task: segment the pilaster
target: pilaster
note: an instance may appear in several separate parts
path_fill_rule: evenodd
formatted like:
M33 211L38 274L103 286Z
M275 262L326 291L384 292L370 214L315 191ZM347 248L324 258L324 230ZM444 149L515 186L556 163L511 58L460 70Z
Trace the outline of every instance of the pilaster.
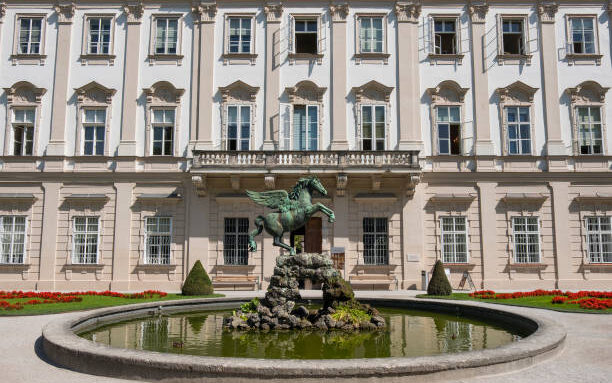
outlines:
M571 266L572 262L571 257L572 252L569 239L570 235L568 223L570 220L569 211L570 207L569 192L570 182L549 182L549 186L552 193L553 227L554 233L554 245L556 278L556 288L570 288L576 285L571 283L564 287L564 282L568 282L572 279L576 280L578 274L571 272Z
M263 7L266 15L266 61L265 94L264 129L263 144L263 150L274 150L278 145L278 139L277 135L280 129L279 101L280 61L280 26L283 12L282 3L278 2L269 2Z
M337 218L333 226L333 247L340 248L344 248L345 260L345 265L344 270L339 270L345 279L348 279L347 270L347 264L346 260L348 255L348 251L350 247L349 238L349 212L350 196L348 196L345 190L346 184L342 184L342 180L338 179L340 181L337 185L333 203L335 217Z
M54 291L55 287L56 256L58 225L58 214L61 184L57 182L46 182L41 185L44 191L43 209L41 242L40 247L40 263L39 280L37 284L37 289L40 290Z
M332 3L329 8L332 21L332 90L332 133L331 150L348 150L347 131L346 95L347 67L346 53L347 47L347 30L346 21L349 11L349 7L347 3Z
M496 252L496 242L497 238L496 227L496 213L495 209L496 205L495 190L497 184L492 182L479 182L477 185L479 197L480 228L482 275L482 284L481 288L487 288L490 284L494 284L496 280L499 280L501 275L495 268L499 263Z
M47 155L65 155L66 108L67 109L68 92L70 68L70 55L65 52L70 52L71 40L71 30L75 7L74 3L62 3L54 6L57 17L57 30L56 53L54 72L54 83L52 101L53 99L50 139L46 152Z
M424 195L427 185L419 183L413 186L413 192L408 192L403 196L404 202L402 209L402 221L401 225L402 239L402 269L403 289L412 289L414 286L417 290L421 290L421 271L426 269L427 266L424 260L424 247L425 235L424 224L425 220L424 213ZM410 185L406 185L408 191Z
M542 78L544 97L544 110L547 142L546 145L546 151L548 155L566 155L567 153L561 134L557 62L557 51L555 37L555 16L559 6L554 2L540 2L537 6L540 28L540 46L542 65Z
M398 45L397 57L398 89L397 95L398 103L399 125L400 129L399 150L423 150L420 115L420 84L418 38L418 23L421 10L420 1L403 1L395 3L395 12L397 20L397 40L403 42Z
M131 3L124 6L124 12L126 16L126 46L124 70L123 89L121 135L118 151L119 156L136 156L136 116L139 80L140 54L140 27L144 10L144 5L140 2L138 3Z
M116 192L114 238L113 251L112 274L111 289L117 291L125 291L130 289L130 267L131 217L132 196L135 185L134 183L117 183L115 186Z
M205 269L210 272L212 266L209 261L209 238L211 234L209 219L202 219L202 217L210 217L210 207L209 209L210 198L208 194L203 195L196 184L191 185L186 185L185 190L187 190L186 210L185 214L188 224L187 228L188 232L187 241L185 265L185 277L196 261L200 260Z
M192 7L199 33L198 50L199 54L198 63L198 72L194 79L198 79L197 116L197 120L196 135L191 137L191 140L195 140L193 147L198 150L212 150L214 146L212 136L213 90L214 68L215 60L211 59L214 57L214 44L215 38L214 33L217 9L216 1L208 1L197 4Z
M483 45L486 34L486 17L489 7L485 1L473 1L468 6L468 11L470 16L472 69L473 77L474 120L476 140L474 146L474 151L476 155L494 155L494 146L491 135L489 112L488 77L487 69L483 55L484 50Z

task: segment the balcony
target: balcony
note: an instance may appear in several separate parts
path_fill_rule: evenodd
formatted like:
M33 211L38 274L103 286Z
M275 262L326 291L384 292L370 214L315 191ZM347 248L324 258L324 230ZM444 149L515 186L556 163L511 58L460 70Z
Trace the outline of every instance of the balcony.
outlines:
M396 173L417 173L421 170L418 161L418 151L200 151L194 150L193 166L191 171L198 173L225 173L229 172L242 173L301 173L307 171L314 171L322 173L383 173L387 172Z

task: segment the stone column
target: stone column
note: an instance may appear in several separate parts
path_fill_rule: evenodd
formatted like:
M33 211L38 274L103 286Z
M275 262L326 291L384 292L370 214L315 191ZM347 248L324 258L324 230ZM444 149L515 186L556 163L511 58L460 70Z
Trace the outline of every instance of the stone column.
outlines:
M486 35L486 28L485 21L489 6L483 1L479 2L473 2L468 5L471 23L471 54L472 60L473 86L474 118L474 129L476 140L474 146L474 151L476 155L494 155L494 146L491 137L491 132L489 114L489 101L488 78L486 63L483 54Z
M134 156L137 154L136 147L136 132L138 87L139 83L140 51L140 42L141 22L144 11L144 7L142 3L124 5L124 10L126 17L126 43L124 68L123 89L121 131L120 143L118 149L118 156Z
M56 54L54 72L54 77L52 113L50 139L46 152L47 155L52 155L65 156L65 150L66 112L67 106L69 81L70 67L71 28L75 9L74 3L56 5L55 9L57 16L57 31Z
M279 100L280 64L280 26L282 18L282 5L279 1L274 3L266 3L264 10L266 14L266 61L265 94L264 129L263 144L263 150L274 150L278 144L278 138L274 135L280 131L280 118L279 113L280 109Z
M118 291L124 291L129 290L130 278L131 225L132 213L131 215L132 197L135 183L128 183L116 183L115 188L116 192L115 205L114 237L111 290Z
M40 246L39 279L37 286L38 290L54 291L55 287L56 267L56 256L58 225L58 214L60 195L61 183L55 182L44 182L42 185L44 192L41 242Z
M332 20L332 54L331 58L332 72L332 86L331 90L332 94L332 128L331 150L348 150L347 131L346 95L347 91L346 85L347 75L347 33L346 20L348 15L349 7L347 3L330 4L330 12Z
M195 137L194 149L199 150L213 150L212 125L213 99L214 92L213 87L215 58L214 53L214 46L215 37L214 33L217 8L216 2L212 2L203 2L193 7L194 13L199 32L199 47L198 72L193 81L197 79L198 89L197 106L198 104L196 136L191 138L193 141Z
M496 226L496 196L495 189L498 184L491 182L478 182L477 187L479 191L479 206L480 228L481 251L482 273L482 286L479 288L489 288L495 279L499 279L499 274L495 267L499 264L497 257L496 246L497 239Z
M211 234L210 227L210 223L208 219L202 219L202 217L209 217L210 213L209 204L210 198L203 188L199 189L193 185L201 181L203 176L194 176L195 180L192 181L192 185L186 185L184 189L188 191L186 202L186 215L188 224L187 228L188 232L185 263L186 265L186 273L188 273L195 262L199 259L207 271L210 272L209 263L209 238Z
M572 279L577 279L577 274L573 274L571 270L572 253L568 223L570 221L569 210L570 201L569 198L569 192L570 182L549 182L552 198L553 222L556 278L556 288L561 289L577 288L577 284L573 285L567 284Z
M417 290L421 290L421 271L426 269L427 266L424 260L424 252L425 233L424 224L425 220L424 215L424 195L427 185L413 181L413 184L406 186L407 193L404 197L404 202L402 210L402 223L401 227L402 247L402 275L403 281L402 288L407 289L412 288L415 284Z
M192 49L191 56L192 62L190 88L190 119L189 123L190 127L189 142L189 149L191 150L195 148L197 139L198 105L198 94L199 88L198 84L199 68L199 61L201 44L200 43L200 25L199 21L200 17L199 10L200 12L199 6L195 5L192 8L193 21L192 42Z
M542 79L544 95L544 110L547 140L546 147L546 151L548 155L566 155L567 151L563 142L561 134L560 114L558 80L557 61L557 49L555 35L555 16L558 9L558 4L551 2L540 2L537 7L540 23L540 39L539 37L542 65Z
M423 150L420 115L421 95L419 65L418 32L418 23L421 10L420 2L416 1L408 2L396 2L395 7L395 12L397 19L397 56L398 90L397 95L398 99L399 129L400 127L399 150Z

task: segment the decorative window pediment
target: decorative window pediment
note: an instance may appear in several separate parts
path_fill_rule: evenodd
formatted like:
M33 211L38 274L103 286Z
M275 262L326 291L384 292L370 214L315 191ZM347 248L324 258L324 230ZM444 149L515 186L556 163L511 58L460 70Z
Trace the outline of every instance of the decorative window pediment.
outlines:
M502 150L503 155L530 155L534 153L533 144L533 138L535 134L534 125L534 110L533 106L534 96L538 89L521 82L517 81L506 87L497 89L496 92L499 97L499 113L502 130L502 139L503 143Z
M605 96L607 92L610 88L604 87L594 81L585 81L580 84L576 87L567 89L566 93L570 96L572 104L580 104L605 103Z
M231 102L255 102L257 94L260 88L251 86L239 80L238 80L224 87L220 87L219 89L224 103Z
M146 99L146 130L145 137L146 141L145 150L146 155L178 155L178 144L177 140L180 136L178 130L181 115L180 111L181 105L180 100L185 91L184 89L179 89L167 81L158 81L149 88L143 89Z
M375 101L388 103L390 99L390 95L394 88L386 86L374 80L373 80L359 87L354 87L353 90L357 102L360 103Z
M222 150L247 150L251 149L254 136L254 129L251 127L255 124L256 110L256 98L260 88L251 86L239 80L219 89L222 98L221 107L221 119L222 123L221 132L221 144Z
M459 84L451 80L447 80L442 82L436 87L427 89L427 92L430 96L434 104L447 103L463 103L465 96L469 89L467 88L462 88Z
M78 104L109 104L112 102L112 98L115 94L117 90L113 89L107 88L100 84L94 81L93 81L83 86L75 89L78 99Z
M147 104L179 104L181 96L184 94L185 90L175 88L171 83L164 81L159 81L154 84L149 88L145 88L144 91L147 98Z
M40 119L40 114L43 96L47 90L43 88L38 88L31 83L26 81L21 81L8 88L4 88L6 94L7 110L5 129L5 135L4 154L21 155L36 155L37 153Z
M572 123L573 147L573 151L574 155L592 154L600 155L605 153L606 131L606 123L604 103L605 103L605 96L609 88L603 87L598 83L594 81L586 81L573 88L565 89L570 99L570 114Z
M534 88L520 81L516 81L516 82L506 87L502 88L498 88L496 91L500 98L501 102L506 104L513 103L533 103L533 99L535 94L538 90L538 88Z
M323 97L327 89L326 87L320 87L315 83L308 80L298 82L294 87L287 87L285 91L289 99L289 102L293 104L302 104L323 103Z
M464 142L466 135L463 124L463 105L465 96L469 89L463 88L455 81L447 80L437 85L436 87L427 89L427 92L431 98L430 108L432 127L432 141L435 155L460 155L466 153Z
M10 88L4 88L7 96L7 104L37 104L41 103L42 96L46 93L46 89L42 88L38 88L29 82L25 81L21 81L16 83Z

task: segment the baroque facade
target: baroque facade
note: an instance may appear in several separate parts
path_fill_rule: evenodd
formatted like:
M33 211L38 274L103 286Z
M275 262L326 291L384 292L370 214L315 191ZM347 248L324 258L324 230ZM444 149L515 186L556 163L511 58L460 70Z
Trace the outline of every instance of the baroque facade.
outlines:
M148 288L177 291L193 263L200 259L218 288L265 288L279 252L268 235L257 237L258 252L248 253L246 235L264 209L247 200L244 190L288 189L303 175L318 175L329 194L319 200L335 211L336 223L316 218L302 231L289 233L291 243L303 251L328 253L347 280L358 289L417 289L438 258L443 261L454 287L506 289L557 288L586 289L609 288L612 281L612 137L607 131L612 109L607 92L612 83L611 29L612 3L604 0L510 1L319 1L303 2L148 0L140 2L77 0L70 2L0 0L0 119L5 125L0 131L0 289L78 290L83 289L141 290Z

